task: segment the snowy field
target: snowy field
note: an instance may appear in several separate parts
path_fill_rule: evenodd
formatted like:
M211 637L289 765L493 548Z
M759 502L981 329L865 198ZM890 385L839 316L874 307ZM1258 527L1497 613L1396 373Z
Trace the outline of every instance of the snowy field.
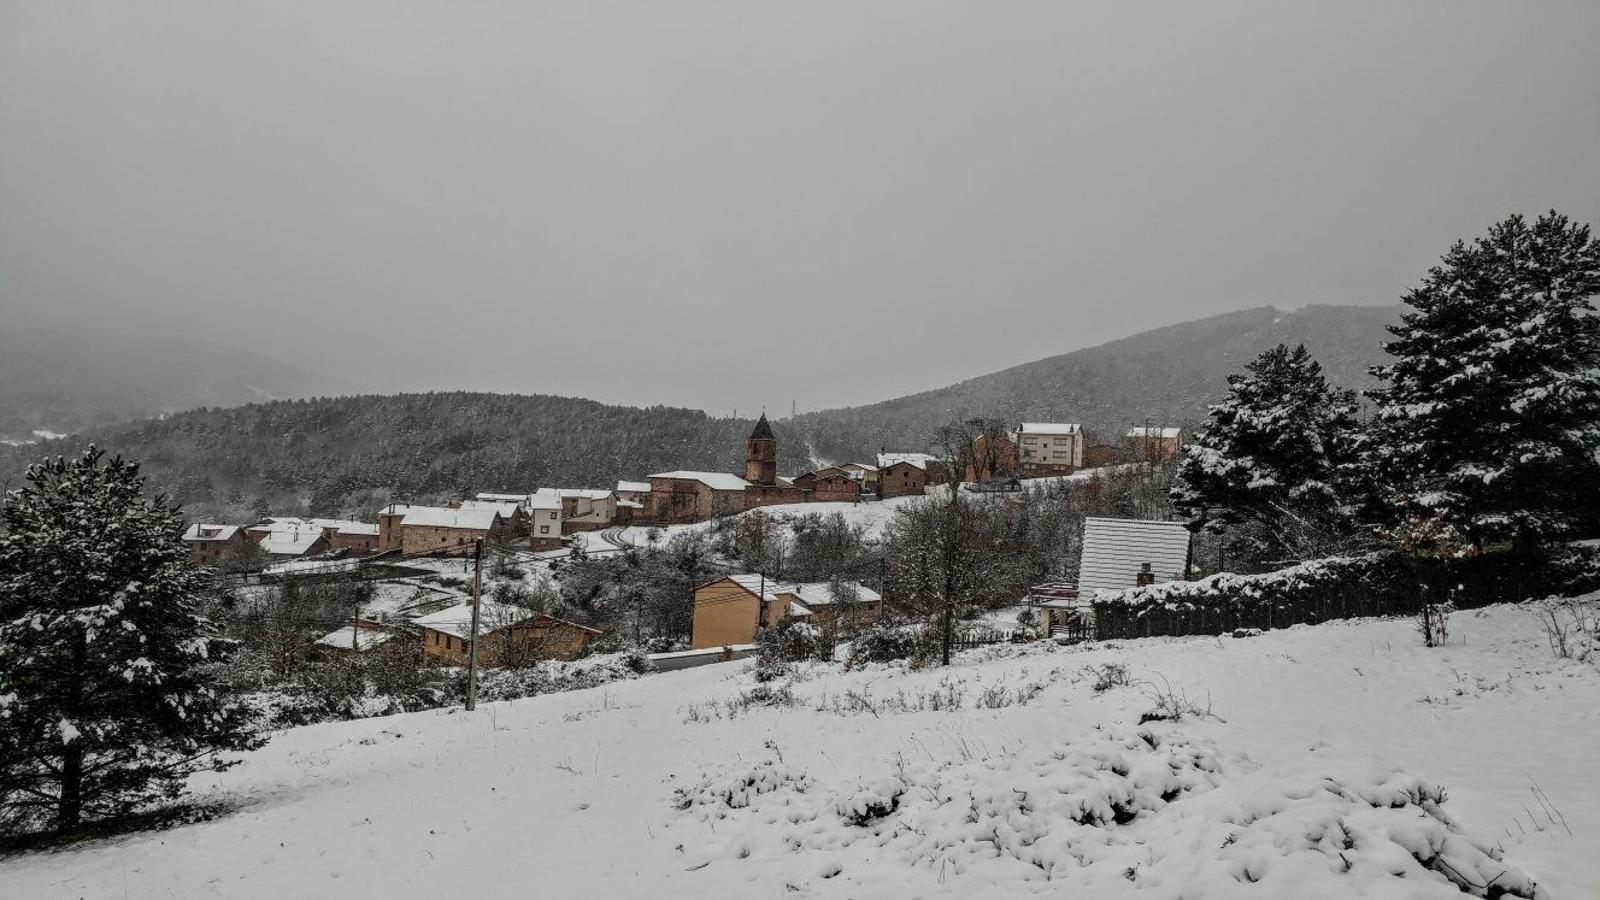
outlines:
M1599 673L1593 665L1553 659L1530 612L1499 607L1454 616L1452 646L1424 650L1409 621L1364 621L1297 628L1250 638L1151 639L1072 650L1044 644L970 651L949 669L807 667L787 690L792 706L752 704L752 663L730 663L520 701L302 728L282 733L238 768L200 783L201 798L229 803L233 811L211 822L0 860L0 893L7 897L565 897L850 896L1461 897L1447 877L1526 889L1525 875L1544 897L1594 897L1600 881ZM1139 724L1166 685L1211 708L1212 716ZM1124 664L1130 683L1097 690L1092 667Z

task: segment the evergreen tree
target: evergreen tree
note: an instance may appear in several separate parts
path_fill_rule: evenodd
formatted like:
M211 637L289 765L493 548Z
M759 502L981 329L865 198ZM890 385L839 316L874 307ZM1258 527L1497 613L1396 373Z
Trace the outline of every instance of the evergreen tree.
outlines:
M191 772L227 765L217 754L256 746L243 710L211 687L199 673L200 664L223 659L231 648L197 610L204 574L188 563L177 516L162 500L147 499L137 465L116 459L106 462L92 445L79 459L50 461L30 468L25 487L8 493L0 509L0 756L0 826L27 829L47 824L68 833L87 821L124 815L156 799L176 797Z
M1404 301L1411 307L1385 348L1396 360L1373 371L1386 385L1371 395L1378 401L1369 465L1381 490L1388 523L1404 545L1423 551L1468 554L1511 544L1530 551L1543 541L1570 536L1594 512L1600 432L1600 325L1591 300L1600 290L1600 243L1592 239L1588 228L1552 211L1530 226L1518 215L1499 223L1470 245L1457 242Z
M1334 539L1347 529L1341 524L1348 500L1345 482L1354 454L1356 399L1352 392L1332 388L1304 346L1278 345L1247 364L1245 373L1229 376L1229 395L1209 410L1209 422L1188 445L1171 492L1172 504L1198 528L1231 532L1256 560L1308 557L1328 552Z

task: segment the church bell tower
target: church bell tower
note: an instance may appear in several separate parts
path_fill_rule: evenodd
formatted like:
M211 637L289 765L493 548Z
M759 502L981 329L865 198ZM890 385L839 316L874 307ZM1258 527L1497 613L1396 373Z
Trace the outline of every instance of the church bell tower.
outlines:
M747 441L747 459L744 477L746 481L761 485L775 485L777 481L776 471L777 463L777 441L763 412Z

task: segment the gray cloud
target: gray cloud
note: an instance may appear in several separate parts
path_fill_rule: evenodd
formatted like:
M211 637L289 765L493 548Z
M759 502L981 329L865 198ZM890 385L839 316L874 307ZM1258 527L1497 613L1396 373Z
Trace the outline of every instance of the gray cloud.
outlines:
M154 329L250 346L379 388L476 387L741 410L842 405L906 393L1191 317L1260 304L1393 303L1446 246L1510 212L1558 207L1591 221L1600 218L1600 64L1593 51L1600 10L1593 2L1296 4L832 3L212 3L5 3L0 6L0 306L7 322Z

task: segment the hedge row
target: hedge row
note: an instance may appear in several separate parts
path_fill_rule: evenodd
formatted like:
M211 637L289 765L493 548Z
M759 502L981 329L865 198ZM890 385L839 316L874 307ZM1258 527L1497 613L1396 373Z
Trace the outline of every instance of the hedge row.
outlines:
M1599 571L1592 550L1583 549L1550 556L1504 553L1457 559L1418 558L1396 553L1314 560L1274 572L1257 575L1218 574L1195 582L1172 582L1131 589L1094 602L1096 634L1101 639L1165 635L1223 634L1238 628L1270 629L1350 617L1412 615L1428 604L1450 602L1462 609L1502 602L1513 602L1560 592L1591 589Z

